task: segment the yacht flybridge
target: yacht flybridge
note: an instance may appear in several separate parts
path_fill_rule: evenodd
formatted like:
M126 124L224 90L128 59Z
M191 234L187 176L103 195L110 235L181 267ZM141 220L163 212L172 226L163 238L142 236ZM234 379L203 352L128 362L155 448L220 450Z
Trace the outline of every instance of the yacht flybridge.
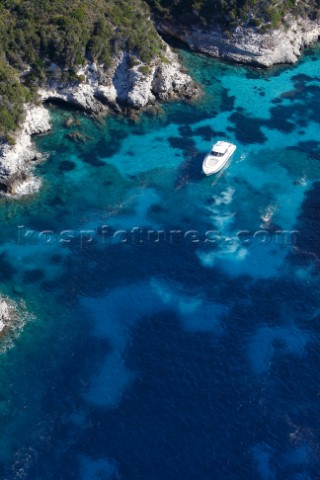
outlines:
M203 172L207 175L211 175L219 172L236 150L236 146L230 143L223 141L219 141L213 145L209 154L207 154L203 162L202 168Z

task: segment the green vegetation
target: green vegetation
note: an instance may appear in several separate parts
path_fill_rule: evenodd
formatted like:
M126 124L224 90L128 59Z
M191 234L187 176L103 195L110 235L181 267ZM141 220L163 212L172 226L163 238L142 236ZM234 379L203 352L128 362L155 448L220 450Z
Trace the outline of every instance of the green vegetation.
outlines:
M0 1L0 35L2 48L9 62L14 66L21 67L26 63L41 69L43 59L48 59L61 65L71 67L84 63L87 58L107 64L110 62L112 53L119 49L126 49L135 51L147 63L161 48L160 40L152 23L149 19L150 12L143 0L4 0Z
M131 51L144 62L148 63L157 55L161 55L162 43L150 18L149 6L142 0L0 0L0 42L3 55L0 67L0 135L3 139L12 133L19 122L23 111L22 104L32 98L31 90L38 82L45 79L47 74L46 67L53 62L64 68L64 79L71 81L84 81L75 74L77 66L85 63L88 59L110 66L113 54L121 50ZM20 83L17 75L28 67L32 68L24 78L24 87Z
M140 59L147 64L140 69L143 74L148 72L148 65L154 57L158 56L165 62L163 45L151 19L152 12L160 18L171 19L180 24L208 26L219 23L223 26L223 31L230 35L233 28L239 24L250 25L261 30L278 26L287 14L316 16L320 10L320 0L0 0L0 42L1 46L0 69L0 141L4 139L9 140L23 114L23 103L33 100L36 86L48 76L47 67L52 61L62 67L62 80L80 82L84 80L84 76L77 76L76 67L83 64L88 60L102 63L108 68L114 54L122 50L131 51L131 65L140 64ZM19 74L27 70L23 77L23 86L19 80Z
M281 24L286 14L291 13L295 15L315 17L319 15L320 4L320 0L173 0L146 0L149 4L161 18L166 19L178 18L180 24L190 25L197 24L204 27L219 23L226 29L231 29L240 24L246 24L258 28L267 26L274 28Z
M139 67L139 71L144 75L148 75L150 72L150 67L147 65L142 65Z
M14 69L8 65L6 61L0 59L0 135L12 144L12 139L9 134L15 130L16 126L20 120L23 113L23 104L32 99L32 92L21 84L17 75Z

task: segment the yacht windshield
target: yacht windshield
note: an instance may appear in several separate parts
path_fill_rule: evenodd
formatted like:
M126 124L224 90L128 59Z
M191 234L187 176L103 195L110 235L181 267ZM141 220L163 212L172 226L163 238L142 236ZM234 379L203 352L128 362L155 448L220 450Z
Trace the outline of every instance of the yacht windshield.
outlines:
M211 152L212 157L213 156L217 157L221 157L225 154L223 153L217 152L213 150Z

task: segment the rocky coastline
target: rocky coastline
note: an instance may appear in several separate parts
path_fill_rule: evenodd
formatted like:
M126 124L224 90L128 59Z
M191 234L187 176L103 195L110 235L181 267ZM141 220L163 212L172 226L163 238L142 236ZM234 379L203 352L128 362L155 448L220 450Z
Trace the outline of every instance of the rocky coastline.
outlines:
M12 347L16 339L27 322L35 318L33 314L29 312L23 300L14 300L7 296L0 294L0 354L4 353L7 349Z
M313 20L306 18L295 18L288 16L284 20L282 25L275 29L270 28L263 31L257 28L245 27L238 27L231 31L226 32L221 26L216 25L209 29L202 29L198 27L185 27L170 21L163 22L159 21L157 27L160 33L176 38L187 44L191 50L203 53L213 57L233 62L246 64L259 67L270 67L277 64L292 64L297 61L305 48L316 43L320 36L320 20Z
M38 88L39 100L39 105L25 104L25 119L15 136L15 144L11 145L7 143L0 145L0 191L2 195L20 196L36 192L41 187L41 179L33 175L33 166L43 158L36 150L32 141L32 135L44 134L50 131L50 116L48 111L45 107L45 103L49 101L66 103L94 115L105 115L111 112L115 112L127 115L136 114L144 110L156 107L159 101L167 101L180 98L190 100L200 95L200 90L183 68L176 54L167 46L165 57L156 59L150 66L138 61L132 66L132 58L127 52L122 52L115 58L111 67L106 71L101 64L90 63L78 69L77 74L79 81L63 81L63 71L56 65L51 65L48 70L48 80Z
M2 194L8 195L19 196L33 193L39 189L41 184L41 180L33 174L33 165L42 158L41 154L36 150L32 140L32 135L47 133L50 129L50 116L48 110L41 105L25 104L25 117L23 122L19 129L16 133L14 145L4 144L0 146L0 190Z
M6 335L15 325L18 320L19 322L19 317L17 305L15 305L13 301L0 295L0 337Z
M28 103L24 105L24 120L15 134L13 145L6 143L0 144L0 194L13 197L18 197L35 193L41 186L41 179L34 175L34 166L44 158L36 149L32 140L33 136L49 132L51 128L49 111L46 107L46 101L57 101L72 105L90 114L97 115L105 115L111 112L116 112L127 115L136 114L146 109L156 107L159 101L166 101L174 99L192 99L200 95L200 90L191 78L184 70L176 54L167 47L165 59L159 59L150 65L146 65L141 62L132 65L132 59L128 53L121 53L115 58L111 68L107 71L101 66L91 63L78 69L77 73L81 82L77 81L69 82L62 81L63 73L57 65L50 65L48 80L45 84L39 85L38 92L39 101L35 104ZM23 314L14 302L0 295L0 338L10 339L13 333L22 328L24 319Z
M183 69L176 54L168 48L162 60L157 59L149 65L140 62L135 58L133 64L133 58L126 52L122 52L114 58L112 66L106 70L100 65L89 63L84 67L78 68L77 75L83 81L67 83L61 81L61 69L55 65L50 66L51 73L50 78L45 85L40 86L39 93L42 101L61 101L97 115L106 114L109 110L125 114L133 110L140 111L154 105L159 101L166 101L178 98L191 99L199 95L199 90L191 78Z
M0 336L2 333L11 322L11 317L9 311L9 306L7 302L2 298L0 298Z
M156 59L148 66L126 52L120 52L113 59L112 65L108 69L94 63L88 63L76 72L78 80L66 81L63 76L64 72L58 66L53 64L48 67L48 79L38 87L39 105L25 104L25 120L16 133L14 145L4 144L0 145L0 193L4 195L19 196L36 192L41 187L41 180L33 175L33 167L41 158L41 154L35 150L32 140L33 135L47 133L50 129L50 115L44 104L48 101L63 102L95 115L105 115L111 112L134 116L143 110L155 108L159 102L180 98L189 100L200 96L200 90L189 75L184 70L176 54L165 44L164 57ZM320 35L320 20L298 19L288 17L278 29L269 29L263 32L257 28L239 27L228 33L218 26L205 30L195 26L186 28L174 22L166 21L158 22L157 26L159 33L174 37L186 43L190 49L218 58L234 62L247 64L259 67L270 67L277 64L296 63L304 48L315 43Z

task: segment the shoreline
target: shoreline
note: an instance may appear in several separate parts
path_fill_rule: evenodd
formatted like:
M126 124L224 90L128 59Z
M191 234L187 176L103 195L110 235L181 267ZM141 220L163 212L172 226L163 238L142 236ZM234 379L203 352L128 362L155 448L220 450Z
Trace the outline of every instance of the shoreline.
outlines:
M278 28L261 32L257 28L247 27L238 27L228 34L218 25L206 30L195 27L191 28L184 27L168 21L159 21L156 26L160 34L170 36L181 41L189 47L192 51L206 54L211 57L236 63L266 68L281 64L293 64L298 61L305 48L316 44L320 37L320 20L286 18L287 26L282 25Z
M51 129L49 112L43 105L25 104L25 119L16 134L15 140L15 144L11 146L7 144L0 146L0 187L2 195L13 196L20 196L34 193L39 190L41 183L41 179L33 175L34 166L43 158L40 152L37 151L32 139L33 135L48 133Z
M4 334L3 333L8 327L11 322L11 316L9 310L9 305L7 301L2 297L0 297L0 335Z
M92 115L103 116L113 113L136 116L144 111L156 109L160 103L177 99L191 100L199 97L201 93L199 88L179 61L178 54L174 52L167 46L165 59L156 59L150 66L140 62L132 67L132 59L127 52L121 52L114 60L112 67L106 70L100 65L89 63L78 69L77 74L80 80L67 83L61 80L62 70L56 65L51 65L48 69L51 75L47 82L39 86L38 93L40 104L24 104L25 118L15 135L15 145L9 145L8 143L0 145L0 194L11 197L18 197L35 193L41 188L41 179L33 174L34 166L43 159L42 153L37 151L32 139L33 135L46 134L51 130L49 110L44 106L46 102L60 102L71 105Z
M135 64L129 53L123 51L114 57L112 66L105 70L102 64L88 63L76 71L79 81L67 82L61 80L63 72L58 65L52 64L48 67L49 79L38 87L39 105L25 104L25 119L15 135L15 145L4 144L0 145L0 194L12 197L18 197L35 193L41 188L41 179L33 174L34 166L44 158L36 149L32 139L34 135L48 133L51 129L49 112L45 107L45 102L60 102L71 105L92 115L105 116L110 113L137 116L144 111L156 109L160 103L177 99L191 100L199 97L202 92L180 62L177 54L163 41L165 48L165 58L157 58L149 65L135 59ZM289 18L287 30L284 26L262 33L256 29L237 27L228 37L219 26L209 30L202 30L196 27L188 29L174 23L162 22L157 24L159 33L182 41L193 51L231 62L266 68L281 64L295 64L305 48L315 44L320 36L320 20L297 19Z
M26 307L23 301L18 302L4 295L0 294L0 354L12 345L12 342L18 335L21 330L24 326L28 319L33 316L27 312Z

